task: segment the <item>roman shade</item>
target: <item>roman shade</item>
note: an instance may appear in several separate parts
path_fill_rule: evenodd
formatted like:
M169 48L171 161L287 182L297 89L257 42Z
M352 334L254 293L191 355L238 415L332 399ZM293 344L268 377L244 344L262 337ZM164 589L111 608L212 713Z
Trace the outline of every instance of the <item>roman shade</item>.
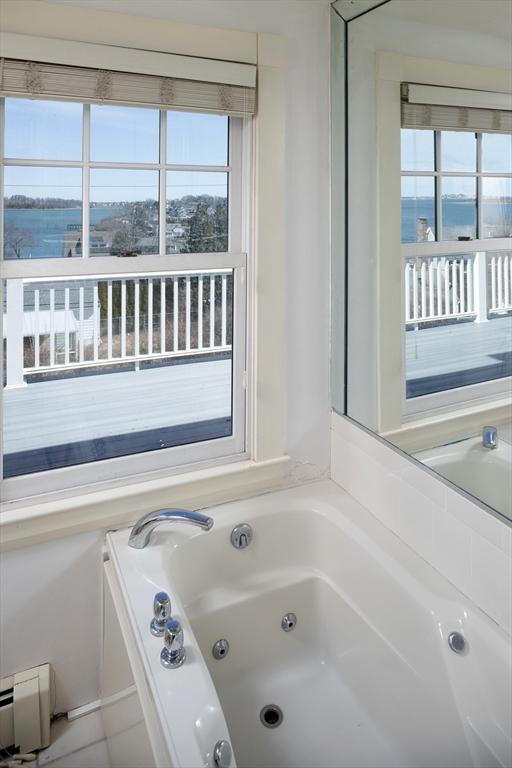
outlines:
M407 84L401 84L401 123L403 128L428 129L504 133L512 133L512 95L487 93L483 92Z
M99 69L5 58L0 60L0 93L5 96L21 96L46 99L63 98L92 103L107 103L201 111L240 117L250 116L256 112L256 88L243 85L220 83L105 69Z

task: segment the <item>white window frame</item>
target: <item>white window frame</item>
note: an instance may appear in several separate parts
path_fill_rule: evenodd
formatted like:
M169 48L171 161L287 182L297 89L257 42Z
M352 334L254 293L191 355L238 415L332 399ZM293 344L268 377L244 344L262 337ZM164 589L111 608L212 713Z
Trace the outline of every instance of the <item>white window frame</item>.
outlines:
M2 501L6 502L104 483L122 483L123 478L147 475L152 477L181 472L185 468L245 460L248 456L247 447L250 439L247 401L247 290L248 254L250 250L250 228L248 219L251 208L251 163L252 123L250 119L230 118L228 166L170 165L166 163L166 112L171 110L160 110L160 156L157 164L91 162L88 157L90 114L90 105L85 104L83 111L83 135L84 149L82 161L60 161L3 159L3 135L0 135L0 252L3 258L3 169L5 165L83 168L83 254L81 258L64 258L0 260L0 282L2 292L5 279L16 278L28 279L97 278L105 276L126 277L136 274L156 275L233 268L232 414L232 435L227 437L45 471L0 480ZM90 256L88 252L89 239L88 168L133 168L159 171L159 254L141 255L126 259ZM165 254L166 174L168 170L187 170L228 173L228 253ZM4 124L4 102L2 98L0 105L1 132ZM3 371L3 359L0 359L0 371Z
M470 410L486 403L493 408L504 395L510 396L511 378L500 379L407 400L405 396L405 323L403 260L404 255L434 254L433 250L422 250L428 247L440 248L436 253L451 254L472 251L510 250L512 244L508 238L487 239L467 242L442 241L433 243L401 244L400 207L401 164L400 159L400 129L401 83L405 82L456 88L477 89L488 92L510 93L509 73L501 70L488 70L475 65L466 65L462 68L456 63L414 58L378 50L376 83L379 229L377 290L378 294L378 325L376 329L378 342L377 391L377 430L390 435L407 429L407 425L425 418L431 420L434 440L435 417L449 409L452 415L458 411L467 419L471 418ZM416 249L414 253L408 248L410 244Z

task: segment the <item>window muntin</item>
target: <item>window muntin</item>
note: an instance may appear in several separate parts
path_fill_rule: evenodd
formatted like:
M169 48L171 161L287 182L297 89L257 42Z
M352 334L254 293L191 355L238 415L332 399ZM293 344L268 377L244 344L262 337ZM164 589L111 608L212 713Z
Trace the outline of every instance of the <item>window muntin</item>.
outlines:
M59 155L59 144L47 138L40 139L37 131L22 133L24 104L32 112L39 101L14 98L5 99L5 115L9 117L9 137L15 136L19 128L24 137L19 143L9 139L10 150L21 152L5 156L4 228L11 238L4 241L4 258L13 259L135 255L163 253L226 252L228 248L229 214L228 189L232 167L228 163L230 118L219 115L174 112L121 106L71 104L75 142L81 151L64 146ZM39 122L42 131L51 132L54 105L58 118L61 102L39 102L44 105ZM177 214L178 195L188 199ZM42 154L49 167L41 167L38 160ZM81 212L82 200L90 204ZM82 235L88 221L88 236ZM51 247L45 234L51 232Z
M402 161L401 169L402 181L402 243L498 238L511 236L512 197L509 193L509 184L512 177L512 134L476 133L472 131L445 131L401 129Z
M240 254L241 204L238 194L229 205L228 188L241 189L242 120L219 117L220 129L209 154L203 147L201 160L224 160L223 165L166 164L168 142L166 135L168 113L158 112L156 162L140 163L135 159L94 160L92 156L114 157L104 140L104 156L93 150L91 138L93 105L78 105L83 119L83 160L34 160L29 146L27 162L21 156L5 158L4 231L12 230L15 216L37 217L38 231L32 227L28 241L4 246L4 258L13 264L15 277L4 282L4 386L3 429L8 433L4 466L8 486L26 473L42 472L41 488L59 487L59 481L46 478L46 470L65 466L69 482L84 482L73 466L112 458L112 469L100 471L114 478L122 474L237 453L244 451L244 392L243 388L245 308L243 291L245 256ZM33 413L45 412L47 421L59 423L57 391L60 387L72 417L73 434L57 445L37 423L26 437L27 446L16 445L16 404L31 393ZM110 272L99 266L101 277L79 278L69 269L70 261L62 256L75 257L72 263L91 264L87 256L130 257L108 260ZM168 187L174 202L186 195L179 248L170 250L171 205L166 196ZM126 433L113 426L106 435L86 416L96 407L106 413L105 424L118 409L125 407ZM135 264L154 255L161 259L164 272L138 273ZM60 260L46 270L56 279L36 280L35 259ZM176 411L174 421L157 417L151 406L162 397L161 407ZM199 226L193 238L193 216L202 205L209 229ZM29 206L14 208L10 198L29 189ZM143 389L145 400L134 401L142 371L148 383ZM209 124L211 116L194 113L192 122ZM82 391L85 384L95 389L87 404ZM164 381L165 377L181 382L180 392ZM132 120L135 133L141 134L140 120ZM118 395L108 400L109 381ZM54 246L45 235L52 224ZM196 128L195 136L208 136L207 130ZM133 109L118 108L127 119ZM195 369L190 386L185 374ZM160 384L148 382L162 376ZM131 454L141 457L131 464ZM54 208L58 198L64 207ZM172 266L179 262L181 274Z

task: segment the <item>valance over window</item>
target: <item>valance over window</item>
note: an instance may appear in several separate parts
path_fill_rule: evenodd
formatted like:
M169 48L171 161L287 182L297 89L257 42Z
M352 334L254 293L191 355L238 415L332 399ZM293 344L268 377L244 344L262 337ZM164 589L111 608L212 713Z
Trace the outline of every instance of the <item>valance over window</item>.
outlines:
M44 99L63 98L92 103L110 103L161 108L169 108L217 113L238 117L250 116L256 112L256 88L245 86L116 71L19 60L8 58L0 60L0 93L5 96L21 96Z
M450 88L444 88L411 84L402 84L401 113L402 128L406 128L505 133L512 133L512 94L490 93Z

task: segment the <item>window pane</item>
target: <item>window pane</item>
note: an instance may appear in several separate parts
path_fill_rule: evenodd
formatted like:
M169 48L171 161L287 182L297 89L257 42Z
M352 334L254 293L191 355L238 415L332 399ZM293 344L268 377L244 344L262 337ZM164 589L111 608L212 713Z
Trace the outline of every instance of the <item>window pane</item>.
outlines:
M403 243L431 241L435 240L435 210L434 177L409 177L402 177L401 210L401 238Z
M159 163L159 111L150 109L101 105L91 105L91 161L139 163Z
M54 258L81 255L82 199L82 170L75 168L19 167L5 167L4 214L4 259L27 258Z
M475 132L465 132L441 131L441 170L445 171L454 172L460 171L465 172L476 172L476 150L477 144Z
M82 136L83 108L81 104L68 102L19 99L15 98L5 98L5 156L12 158L55 160L82 160Z
M228 436L232 431L232 331L233 275L231 270L211 275L135 276L124 279L86 279L24 284L22 280L6 280L6 358L3 399L4 477L9 477Z
M512 134L488 134L484 133L482 136L482 170L485 172L491 172L512 173Z
M434 131L430 130L401 129L401 164L402 170L413 171L434 171Z
M91 169L90 176L90 255L123 255L158 253L158 171L114 169Z
M483 199L482 210L482 236L485 238L500 237L508 237L512 236L512 178L500 178L484 177L482 180L482 195Z
M442 231L442 240L452 240L476 238L476 179L465 177L450 177L442 179L442 218L443 222Z
M168 171L167 176L166 234L166 253L176 253L226 252L228 247L227 173L189 172Z
M512 252L503 252L427 256L409 260L404 266L406 332L405 336L407 397L412 398L501 378L512 375L512 296L510 281L512 270ZM478 297L488 296L486 311Z
M172 164L220 165L228 165L228 118L224 116L205 114L178 112L167 112L167 163Z

